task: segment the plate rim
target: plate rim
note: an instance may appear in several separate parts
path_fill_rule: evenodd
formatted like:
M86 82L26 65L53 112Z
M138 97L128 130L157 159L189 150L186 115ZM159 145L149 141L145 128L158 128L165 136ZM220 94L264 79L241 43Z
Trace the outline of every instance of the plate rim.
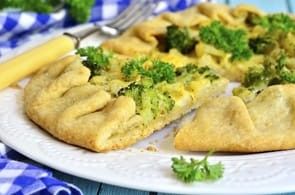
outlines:
M100 179L94 178L78 172L70 168L66 167L66 169L60 165L54 163L55 161L46 160L50 158L50 156L42 155L46 157L43 159L37 156L31 154L20 146L18 146L11 142L4 134L3 129L0 129L0 140L11 148L17 151L27 157L35 161L62 172L80 177L94 181L119 186L121 187L147 191L153 191L165 193L193 194L197 193L210 194L249 194L282 193L286 193L295 192L295 185L290 184L289 186L285 186L281 188L274 186L270 189L266 188L261 189L252 187L245 192L246 187L242 187L237 191L228 191L228 187L216 190L216 188L203 188L199 189L193 188L184 188L179 185L174 188L170 188L162 187L158 185L154 186L144 185L139 185L138 182L128 182L123 179L123 182L119 180L114 180L113 178L100 176ZM41 39L34 39L31 42L26 44L22 47L12 52L5 58L0 59L0 61L8 58L12 56L16 53L21 52L30 47L30 44L36 45L37 42L39 45ZM292 153L292 155L295 155L295 150L290 150L286 151L280 151L264 153L263 154L270 157L274 154L277 156L284 154ZM67 29L70 31L77 31L85 27L85 25ZM217 156L213 155L211 159L224 159L228 160L232 157L227 157ZM0 91L0 106L2 101L1 98L2 94L12 89L13 88L10 88ZM244 158L247 159L246 154L234 156L242 159ZM60 33L61 32L56 32L46 37L48 39ZM250 154L250 156L254 158L262 155L260 154ZM98 36L98 40L102 41L105 37ZM1 125L1 120L2 116L0 111L0 127ZM48 134L48 137L55 140L56 139ZM99 45L99 41L91 41ZM167 154L166 153L167 157L172 155ZM198 186L198 182L194 185ZM13 91L9 92L13 94Z
M242 186L237 191L237 188L232 188L236 191L229 191L229 187L226 186L217 190L215 187L211 188L200 188L200 189L177 186L173 188L161 187L161 185L149 185L130 182L128 179L124 180L122 176L118 176L119 179L110 178L111 174L107 177L101 175L95 178L74 169L78 167L74 164L73 168L57 164L62 161L58 158L57 161L50 161L50 156L42 154L39 156L35 154L37 152L30 152L25 148L30 146L23 147L22 145L18 145L17 140L16 143L8 138L9 136L6 137L2 129L0 131L0 140L11 148L17 151L27 157L35 161L62 172L80 177L94 181L122 187L127 188L146 191L153 191L165 193L192 194L198 193L213 194L249 194L282 193L286 193L295 192L295 185L290 184L286 186L280 187L264 188L261 189L252 187L248 188L246 186ZM270 152L266 154L267 159L268 158L272 157L272 153L276 156L281 156L281 154L288 155L289 152L294 156L295 150L290 150L286 151ZM8 93L16 93L18 95L24 91L16 89L7 89L0 92L0 98L3 94ZM58 140L57 140L47 133L46 133L49 140L56 141L65 144ZM260 154L250 154L251 158L259 157L260 156L265 155L265 153ZM238 155L237 157L247 158L247 155ZM213 158L218 159L222 158L222 156L212 156ZM226 156L230 161L231 156ZM1 112L0 113L0 118L3 118ZM38 128L37 131L44 132ZM28 118L25 119L32 123ZM3 102L0 100L0 106ZM15 100L15 104L19 104ZM35 145L32 142L31 145ZM108 169L107 172L111 172ZM199 185L197 183L193 185ZM80 147L74 146L78 148ZM24 142L28 143L27 141Z

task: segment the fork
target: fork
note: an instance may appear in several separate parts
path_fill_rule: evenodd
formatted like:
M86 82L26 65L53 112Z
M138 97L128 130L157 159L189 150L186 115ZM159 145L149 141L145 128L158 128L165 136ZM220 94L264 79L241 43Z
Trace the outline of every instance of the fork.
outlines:
M137 1L133 0L130 6L127 8L113 20L106 24L102 25L95 23L91 26L76 33L66 32L40 45L17 56L1 64L0 65L0 90L7 87L12 84L18 81L35 72L39 69L44 66L52 63L69 52L79 47L81 41L90 35L94 33L99 32L112 37L120 35L123 32L129 27L136 23L144 20L150 16L155 8L156 8L157 4L152 2L152 0L143 0Z
M79 46L80 41L92 34L98 32L100 32L104 34L112 37L120 35L123 32L129 27L134 24L146 19L150 16L157 5L157 3L154 3L150 0L143 0L137 1L133 0L131 5L127 8L119 15L112 21L105 25L102 25L98 23L96 23L92 26L86 29L84 29L76 33L69 33L67 32L63 34L72 37L76 42L76 47L80 47Z

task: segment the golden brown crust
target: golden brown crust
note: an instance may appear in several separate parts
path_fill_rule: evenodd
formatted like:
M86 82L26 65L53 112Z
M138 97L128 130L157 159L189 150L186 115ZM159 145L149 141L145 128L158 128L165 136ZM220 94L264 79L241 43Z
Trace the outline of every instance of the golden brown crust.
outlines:
M288 85L279 85L270 87L266 89L255 98L252 102L247 105L238 97L233 96L227 97L217 98L208 102L201 106L193 122L188 124L181 128L176 136L174 144L177 149L193 151L207 151L212 150L216 151L247 152L257 152L292 149L295 148L295 125L294 121L295 97L295 84Z
M98 152L124 148L144 138L178 118L192 109L197 108L204 102L212 97L220 95L224 90L228 82L225 78L212 83L207 80L193 81L188 89L175 85L175 93L171 90L171 94L176 100L177 109L172 110L168 115L161 116L144 126L141 116L135 114L135 103L131 98L125 97L116 98L111 96L110 92L98 85L89 83L90 71L82 65L79 58L71 56L57 62L54 66L41 70L31 81L25 89L25 110L31 119L54 136L68 143L84 147ZM192 32L198 34L197 29L201 26L207 25L213 20L219 20L231 27L243 27L245 21L249 14L264 15L264 13L251 6L238 6L232 9L224 5L205 3L178 13L165 13L153 19L136 25L128 30L120 37L108 40L103 43L102 47L127 56L148 55L157 56L175 64L176 67L184 65L184 61L196 62L200 65L208 65L231 80L242 80L245 71L254 64L259 63L264 59L260 56L255 56L245 63L232 63L228 54L204 43L200 43L196 46L194 54L185 56L175 50L165 53L160 51L161 40L166 33L167 26L176 25L189 28ZM260 120L269 125L271 117L261 118L265 109L269 104L259 101L260 95L253 103L246 106L238 97L219 98L202 105L194 122L185 126L180 130L175 139L175 147L179 149L203 151L213 149L217 151L231 151L248 152L272 150L277 149L279 145L271 145L277 138L282 149L291 147L293 143L278 133L277 137L266 139L262 139L261 132L267 132L267 126L260 125ZM273 111L273 113L282 114L283 110L287 110L293 104L289 96L283 100L287 102L291 101L287 108L283 106L280 112ZM273 126L273 128L288 128L285 126ZM281 120L291 121L290 117ZM268 100L272 104L279 103ZM271 134L263 134L264 137Z
M25 89L24 100L25 98L25 110L28 116L35 122L54 136L66 142L94 150L99 151L103 148L106 148L107 140L116 129L124 122L135 115L135 102L130 98L121 96L115 100L111 99L110 94L102 90L97 86L88 83L90 73L89 69L82 65L79 58L70 56L66 58L54 65L50 67L47 71L43 71L32 79Z
M263 16L265 13L251 5L239 5L235 8L231 8L225 5L210 3L202 3L183 11L171 13L165 13L142 23L136 25L127 30L122 36L112 39L110 39L102 43L103 48L122 54L129 56L137 56L142 54L149 55L155 53L161 53L161 55L168 55L167 52L163 52L165 47L165 38L167 26L175 25L189 29L190 33L199 40L199 32L200 28L209 24L214 20L218 20L225 24L227 27L243 29L247 31L247 36L251 36L251 30L247 28L246 21L248 16L253 15ZM230 60L231 54L223 52L222 50L217 49L212 46L199 41L195 48L195 51L186 56L196 61L197 64L201 66L209 66L221 75L231 80L238 81L242 81L245 73L251 67L256 66L262 63L264 58L260 55L255 55L249 60L234 62Z
M256 131L252 121L249 116L247 109L243 102L240 98L232 96L233 97L221 97L208 102L202 105L198 110L196 118L191 122L180 128L175 138L174 144L177 149L193 151L207 151L211 150L218 151L249 151L253 150L253 146L251 144L251 134Z
M55 137L68 143L87 148L91 150L100 152L124 148L148 136L189 111L193 108L197 107L207 98L221 94L224 90L228 82L226 79L220 79L212 84L208 80L205 84L197 83L191 93L195 94L196 100L190 99L186 104L178 106L168 114L151 121L148 125L144 125L142 118L135 114L135 103L133 99L126 96L112 97L110 93L102 90L101 86L92 84L89 81L90 73L89 69L82 65L79 57L69 56L46 69L41 70L29 83L26 87L24 95L25 109L28 116L36 123Z

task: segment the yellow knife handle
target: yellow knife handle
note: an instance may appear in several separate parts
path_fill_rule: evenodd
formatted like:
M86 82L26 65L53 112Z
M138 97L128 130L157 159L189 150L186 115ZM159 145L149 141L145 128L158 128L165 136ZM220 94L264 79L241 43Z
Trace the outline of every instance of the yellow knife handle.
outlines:
M5 88L12 84L13 84L31 74L35 72L42 67L51 63L52 63L69 52L75 49L75 40L71 37L65 35L61 35L48 41L43 44L36 47L1 64L0 65L0 90Z

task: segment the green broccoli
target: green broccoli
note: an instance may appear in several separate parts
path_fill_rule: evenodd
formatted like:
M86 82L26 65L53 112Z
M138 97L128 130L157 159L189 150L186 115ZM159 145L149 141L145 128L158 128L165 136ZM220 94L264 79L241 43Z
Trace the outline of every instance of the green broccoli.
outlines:
M158 60L154 60L153 63L152 67L147 70L144 75L145 76L152 78L152 79L155 84L164 81L168 81L166 82L170 83L174 82L175 78L174 66L172 64Z
M163 115L169 112L173 109L175 102L167 93L164 93L156 89L151 86L140 83L141 84L135 83L131 83L128 87L124 88L123 88L118 92L118 96L122 96L120 95L127 96L133 98L136 104L136 113L143 117L145 123L146 123L156 118L161 115Z
M271 57L267 58L264 63L264 66L261 67L251 68L249 70L246 74L243 82L242 85L252 91L256 93L258 93L264 89L268 86L276 84L280 84L284 82L282 78L281 77L281 70L283 69L287 69L285 62L286 57L282 54L276 59L275 59Z
M195 79L194 78L199 76L202 75L206 78L208 78L211 82L218 79L220 77L214 73L210 68L206 66L202 67L199 67L193 64L187 64L186 66L182 67L176 69L176 73L177 79L183 81L181 82L188 83Z
M270 82L273 78L275 74L273 72L271 68L259 67L252 67L254 68L250 68L249 70L246 74L243 82L243 86L250 89L251 91L258 92L262 90L268 86Z
M252 49L254 53L261 54L268 54L275 49L276 45L278 44L276 39L272 36L268 35L263 35L265 36L260 36L256 38L250 39L249 41L249 45L251 49Z
M91 13L91 9L95 1L96 0L82 0L84 1L78 0L66 0L65 3L67 4L65 5L69 7L69 13L72 18L79 23L81 23L86 22L89 18Z
M135 82L133 83L132 83L127 87L120 89L118 93L119 96L123 95L125 96L132 97L134 100L136 104L136 105L140 105L142 100L141 101L142 96L141 98L142 93L144 90L145 86L141 84L136 84Z
M174 66L172 64L158 60L156 60L152 61L152 66L149 68L144 68L143 65L145 61L146 63L147 58L141 58L139 59L134 59L130 61L129 60L126 64L125 63L121 69L121 71L127 80L131 80L137 77L137 76L141 76L142 78L146 77L151 78L154 84L160 83L161 82L166 81L170 83L174 82L175 78Z
M135 79L138 75L144 75L146 70L143 67L143 62L144 64L147 60L147 58L138 58L134 59L127 61L121 69L121 71L127 80L131 80Z
M253 18L253 19L252 23L255 25L259 25L266 29L270 32L277 31L290 32L294 32L295 28L295 21L287 14L281 13L277 13L275 14L271 14L266 16Z
M172 25L167 27L167 31L165 39L166 45L166 51L168 51L173 48L175 48L180 52L184 54L190 53L193 50L196 43L197 42L195 38L191 37L189 33L187 28L181 28L174 25Z
M286 59L287 61L287 57L285 55L281 54L281 55L277 61L277 64L276 69L278 73L280 79L279 80L280 82L285 84L290 83L295 83L295 72L294 70L290 70L287 66Z
M248 71L245 76L242 86L233 89L233 95L238 96L245 102L249 102L254 99L256 95L266 88L275 77L275 69L272 68L274 67L253 67L248 70Z
M82 57L85 57L85 60L82 61L83 65L89 68L91 72L91 76L100 75L103 70L107 70L109 68L110 64L110 59L112 58L112 54L108 53L105 51L100 47L96 48L97 47L88 47L84 48L81 48L77 50L76 54L78 54Z
M180 67L176 69L176 75L179 76L184 74L193 73L198 73L199 71L199 67L195 65L190 63L190 64L185 65L187 66Z
M295 52L295 45L293 42L295 34L291 32L285 32L278 30L270 32L267 32L254 38L250 39L249 44L250 48L252 49L254 53L261 54L271 54L273 50L279 49L283 49L286 54L290 56L294 56Z
M259 25L266 29L266 31L264 34L252 39L250 39L249 44L250 48L255 52L253 53L262 54L270 54L274 49L279 48L284 49L289 55L293 55L295 50L291 40L294 32L295 32L295 21L287 14L279 13L277 14L273 14L261 17L257 16L253 17L252 16L250 21L251 25Z
M6 8L17 8L23 11L32 11L42 13L49 13L54 11L56 6L61 5L59 4L64 4L69 10L70 15L75 21L80 23L85 22L88 20L91 12L91 9L94 3L94 0L86 0L80 1L82 0L1 0L0 3L0 10Z
M242 99L250 99L247 97L255 97L255 95L259 93L267 87L272 85L281 84L295 83L295 72L287 67L285 54L281 53L277 58L269 57L265 62L263 67L250 68L246 74L243 82L241 87L234 89L233 94L242 97Z
M232 54L231 60L236 61L249 59L252 55L252 52L250 48L249 48L247 35L245 31L241 29L236 29L236 30L228 28L227 28L218 21L214 21L208 26L202 27L200 30L200 37L201 41L202 41L226 52Z
M261 19L262 18L258 15L253 13L249 13L247 17L246 18L245 22L247 25L252 27L257 25Z
M249 103L250 102L255 98L257 94L245 87L241 86L240 87L234 88L232 92L234 96L237 96L241 98L245 103Z
M16 8L20 9L24 11L32 11L46 13L52 12L54 10L54 6L57 6L60 2L61 4L60 0L46 0L48 1L40 0L1 0L0 3L0 10L6 8Z

